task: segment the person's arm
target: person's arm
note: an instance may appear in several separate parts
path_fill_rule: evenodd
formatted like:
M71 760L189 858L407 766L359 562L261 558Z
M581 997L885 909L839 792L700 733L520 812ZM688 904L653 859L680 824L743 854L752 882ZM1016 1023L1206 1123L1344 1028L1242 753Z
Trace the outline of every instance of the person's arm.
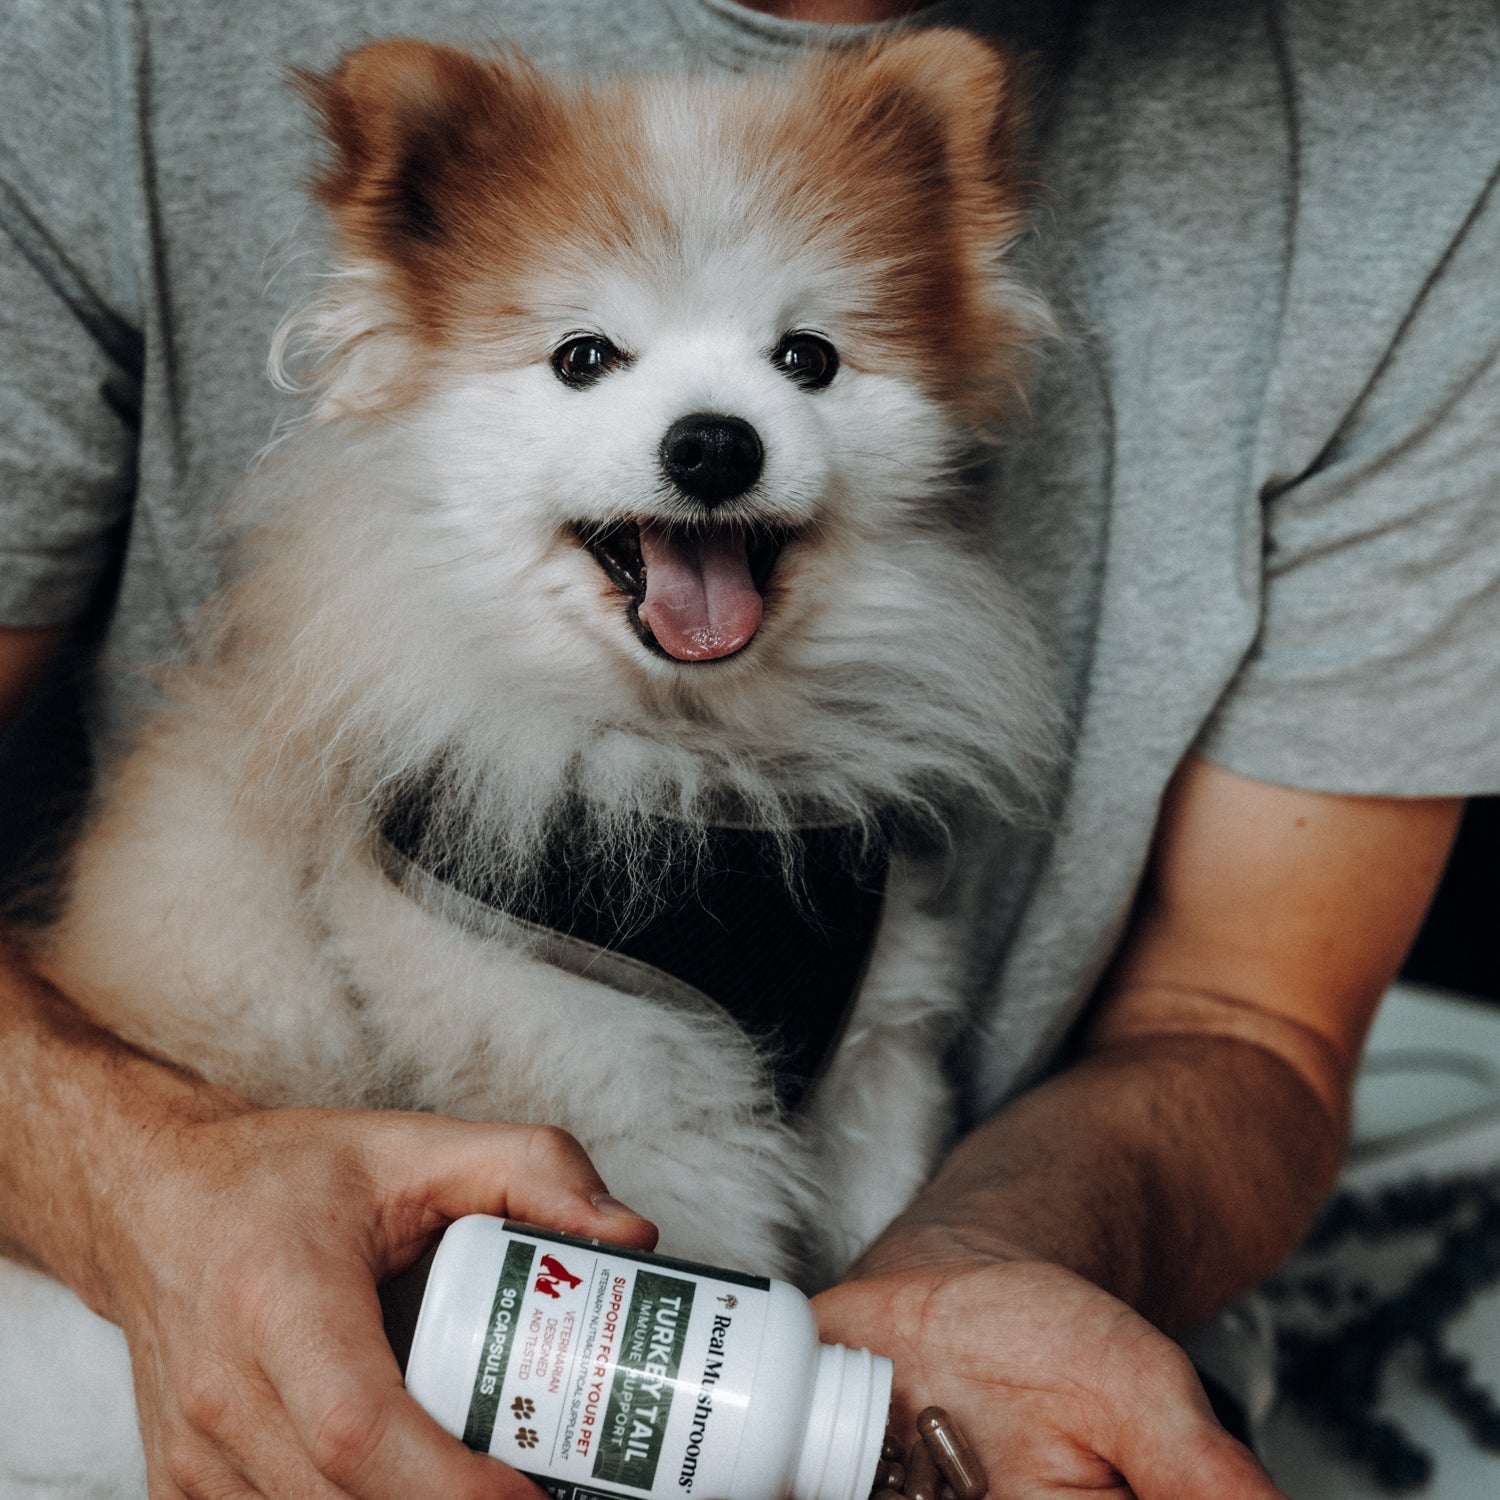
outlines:
M1121 1474L1139 1500L1184 1495L1262 1497L1277 1493L1241 1448L1216 1429L1183 1355L1156 1328L1186 1328L1268 1273L1296 1244L1334 1178L1344 1149L1351 1078L1366 1028L1426 909L1457 827L1461 802L1338 797L1276 787L1191 759L1177 776L1160 819L1150 872L1128 937L1071 1065L1007 1107L960 1143L927 1189L869 1251L847 1281L818 1299L825 1334L894 1353L905 1417L929 1399L956 1409L976 1435L993 1478L992 1500L1119 1488Z
M652 1226L609 1198L582 1149L562 1132L535 1127L475 1125L407 1114L260 1109L151 1060L102 1032L33 976L0 938L0 1248L66 1282L90 1307L122 1326L130 1346L153 1498L261 1495L281 1500L535 1499L536 1488L494 1460L472 1453L442 1431L406 1395L382 1326L376 1282L412 1262L444 1223L466 1212L510 1213L573 1232L641 1246L655 1242ZM0 629L0 704L19 705L57 636Z

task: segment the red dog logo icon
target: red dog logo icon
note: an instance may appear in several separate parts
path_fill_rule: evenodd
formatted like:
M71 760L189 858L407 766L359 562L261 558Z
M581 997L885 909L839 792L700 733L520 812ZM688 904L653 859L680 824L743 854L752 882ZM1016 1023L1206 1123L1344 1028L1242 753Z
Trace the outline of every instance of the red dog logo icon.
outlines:
M581 1283L581 1279L574 1275L552 1254L544 1254L541 1258L542 1271L535 1279L534 1290L555 1299L560 1299L559 1282L576 1289Z

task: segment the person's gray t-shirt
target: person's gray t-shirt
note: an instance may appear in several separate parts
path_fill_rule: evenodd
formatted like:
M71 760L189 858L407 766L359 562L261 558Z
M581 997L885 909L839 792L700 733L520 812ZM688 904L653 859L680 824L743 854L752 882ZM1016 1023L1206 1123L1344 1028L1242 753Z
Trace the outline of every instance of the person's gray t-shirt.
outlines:
M1040 204L1025 254L1056 306L1064 334L1046 350L1026 418L993 464L994 508L1010 567L1049 636L1069 736L1043 818L966 835L987 916L972 933L980 1045L968 1050L971 1107L984 1111L1044 1068L1098 981L1129 916L1165 785L1187 751L1268 781L1352 794L1444 795L1500 789L1500 210L1500 17L1488 0L1261 0L1257 3L943 0L918 17L1017 38L1043 53L1038 124ZM323 67L366 36L403 32L479 43L504 35L546 68L589 72L759 66L826 32L712 0L271 0L230 8L183 0L24 0L0 17L0 623L75 620L119 572L94 710L100 725L120 720L135 669L167 649L215 581L212 515L273 430L279 403L262 370L273 327L315 282L322 229L301 188L315 147L306 118L285 83L288 65Z

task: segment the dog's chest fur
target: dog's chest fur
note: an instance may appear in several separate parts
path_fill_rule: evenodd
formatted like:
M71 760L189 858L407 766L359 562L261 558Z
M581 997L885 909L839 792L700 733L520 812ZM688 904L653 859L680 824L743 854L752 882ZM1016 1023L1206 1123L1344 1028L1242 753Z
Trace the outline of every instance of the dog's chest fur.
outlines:
M420 1108L466 1118L546 1121L572 1130L591 1153L612 1190L659 1221L664 1247L679 1254L821 1280L869 1239L920 1182L948 1120L938 1057L960 999L943 919L928 911L937 873L913 860L895 860L885 882L877 933L875 894L864 885L855 963L867 934L873 951L848 1025L833 1007L842 1045L795 1113L778 1102L765 1052L723 1006L658 969L501 912L440 881L377 838L340 850L335 830L268 821L224 771L223 717L208 710L169 716L113 777L88 836L76 853L68 910L51 934L44 964L50 976L114 1031L266 1104Z

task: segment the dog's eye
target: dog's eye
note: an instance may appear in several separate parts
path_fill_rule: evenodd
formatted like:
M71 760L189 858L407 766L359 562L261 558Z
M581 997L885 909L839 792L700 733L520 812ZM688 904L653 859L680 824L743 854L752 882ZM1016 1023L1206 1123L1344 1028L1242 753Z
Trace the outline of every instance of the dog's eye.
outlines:
M552 357L552 366L559 379L571 387L582 388L592 383L623 362L622 352L606 339L598 336L581 336L567 341L556 350Z
M833 379L839 367L839 358L834 346L825 339L809 333L794 333L786 336L773 352L772 361L777 368L805 389L819 389L828 385Z

